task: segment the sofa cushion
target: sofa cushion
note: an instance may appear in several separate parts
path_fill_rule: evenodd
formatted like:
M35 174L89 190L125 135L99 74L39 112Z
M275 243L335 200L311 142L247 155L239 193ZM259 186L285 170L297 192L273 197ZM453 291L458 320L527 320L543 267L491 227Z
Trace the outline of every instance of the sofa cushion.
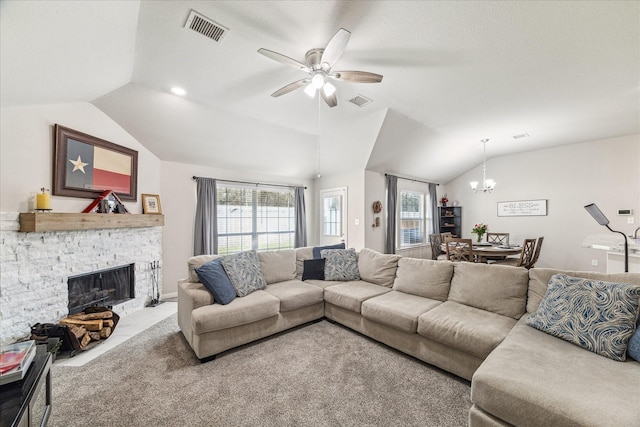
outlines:
M292 250L279 250L277 251L272 251L258 252L258 257L260 264L260 269L266 283L270 284L283 281L291 280L295 278L296 270L296 263L295 252Z
M260 269L260 263L256 251L251 250L221 257L221 261L229 278L236 289L238 296L243 297L257 290L263 289L267 286Z
M358 269L358 261L356 255L355 249L352 248L348 249L322 249L321 254L322 258L325 258L325 280L349 281L356 280L360 280L360 277Z
M529 280L528 269L477 263L460 262L454 264L454 273L451 284L448 300L478 308L502 315L518 319L525 313L527 290Z
M640 365L634 361L618 362L600 356L528 326L524 317L517 324L498 347L492 352L474 374L471 385L471 400L482 410L515 426L589 426L612 427L637 425L640 418L640 407L637 403L640 380Z
M527 307L527 312L532 313L536 311L547 289L549 281L554 274L560 273L575 277L611 282L628 283L640 285L640 274L636 273L605 273L561 270L544 268L534 268L529 271L529 283Z
M309 306L323 301L323 290L315 286L296 280L290 280L271 284L266 287L265 291L276 297L280 300L280 311L285 312L292 311L300 308Z
M200 255L191 257L188 261L188 275L189 281L196 283L200 282L199 278L196 272L195 273L195 268L200 267L206 263L212 260L216 259L220 257L219 255Z
M230 328L247 324L278 315L280 306L280 300L266 291L258 290L242 298L237 298L227 305L214 304L194 309L191 316L192 328L194 334L201 334Z
M327 249L345 249L345 243L340 243L338 244L313 247L312 250L313 258L316 259L322 258L322 256L321 251Z
M392 289L363 281L354 281L350 282L345 282L324 288L324 297L325 301L332 304L349 310L357 313L361 313L361 303L368 299L388 292Z
M214 301L224 305L229 303L236 298L237 294L236 290L228 277L220 259L214 259L195 269L200 281L214 297Z
M366 300L361 304L361 312L363 317L376 322L410 333L416 333L419 316L429 310L441 304L442 302L396 291L392 291Z
M361 279L378 285L390 287L393 285L400 255L382 254L373 250L364 248L360 251L358 259L358 268Z
M304 260L304 269L302 275L302 280L308 280L312 279L317 280L324 280L325 276L324 277L325 259L323 258L319 259L314 259Z
M310 279L305 281L305 283L313 285L322 289L324 289L328 287L340 284L344 284L344 282L342 281L330 281L320 280Z
M398 263L397 276L393 284L393 289L410 294L442 301L446 300L449 293L451 281L454 271L454 264L449 261L438 261L422 259L408 258L401 258Z
M529 316L526 323L530 326L577 345L600 355L619 361L625 361L628 343L635 330L639 308L640 286L621 283L615 283L571 277L564 274L555 274L551 279L547 290L537 310Z
M517 322L512 318L451 301L447 301L419 316L417 332L424 337L452 347L482 359L486 358L502 341Z

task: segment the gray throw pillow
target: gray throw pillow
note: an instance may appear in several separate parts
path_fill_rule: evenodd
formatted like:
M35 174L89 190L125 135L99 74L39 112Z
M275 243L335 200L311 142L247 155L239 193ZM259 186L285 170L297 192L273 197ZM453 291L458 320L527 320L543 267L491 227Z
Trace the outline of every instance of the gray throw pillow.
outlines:
M603 356L619 361L625 360L629 340L634 332L639 310L640 285L616 283L571 277L564 274L555 274L551 279L546 292L537 310L528 317L526 324Z
M260 263L256 251L251 250L221 257L222 264L228 276L236 290L239 297L243 297L257 290L265 289L267 285L260 269Z
M330 281L343 281L360 280L360 276L358 268L358 264L355 249L351 248L349 249L326 249L321 251L321 257L325 259L325 268L324 270L325 280Z

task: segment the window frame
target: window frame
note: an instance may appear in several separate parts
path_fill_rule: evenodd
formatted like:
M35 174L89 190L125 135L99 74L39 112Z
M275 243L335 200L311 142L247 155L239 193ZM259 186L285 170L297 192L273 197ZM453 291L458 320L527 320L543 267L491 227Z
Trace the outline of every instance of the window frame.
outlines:
M415 184L413 185L409 184L398 188L397 214L397 230L396 228L397 238L396 247L400 250L424 246L429 245L428 236L432 231L433 225L432 220L429 189L423 185ZM420 221L420 225L422 236L421 242L411 243L403 243L402 228L402 224L403 220L412 220L415 218L402 218L402 201L404 193L414 193L419 195L422 208L422 214L420 218L415 220Z

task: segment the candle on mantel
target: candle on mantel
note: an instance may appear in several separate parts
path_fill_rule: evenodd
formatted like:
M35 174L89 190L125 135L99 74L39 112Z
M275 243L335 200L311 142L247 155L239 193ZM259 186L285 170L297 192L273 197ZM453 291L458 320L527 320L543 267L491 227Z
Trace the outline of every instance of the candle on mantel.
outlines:
M51 209L50 200L50 194L46 193L46 191L50 191L44 188L41 188L41 193L36 194L36 209L39 210L49 210Z

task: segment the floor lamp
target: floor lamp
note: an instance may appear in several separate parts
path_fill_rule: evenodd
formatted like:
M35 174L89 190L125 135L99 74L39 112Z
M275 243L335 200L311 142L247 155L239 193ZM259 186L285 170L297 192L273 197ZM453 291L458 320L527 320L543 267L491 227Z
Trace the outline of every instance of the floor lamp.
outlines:
M625 273L629 272L628 271L628 259L629 261L628 252L628 245L627 236L623 232L614 230L609 227L609 221L608 219L597 206L595 203L584 206L584 207L599 224L607 227L610 231L622 234L624 238L624 259Z

